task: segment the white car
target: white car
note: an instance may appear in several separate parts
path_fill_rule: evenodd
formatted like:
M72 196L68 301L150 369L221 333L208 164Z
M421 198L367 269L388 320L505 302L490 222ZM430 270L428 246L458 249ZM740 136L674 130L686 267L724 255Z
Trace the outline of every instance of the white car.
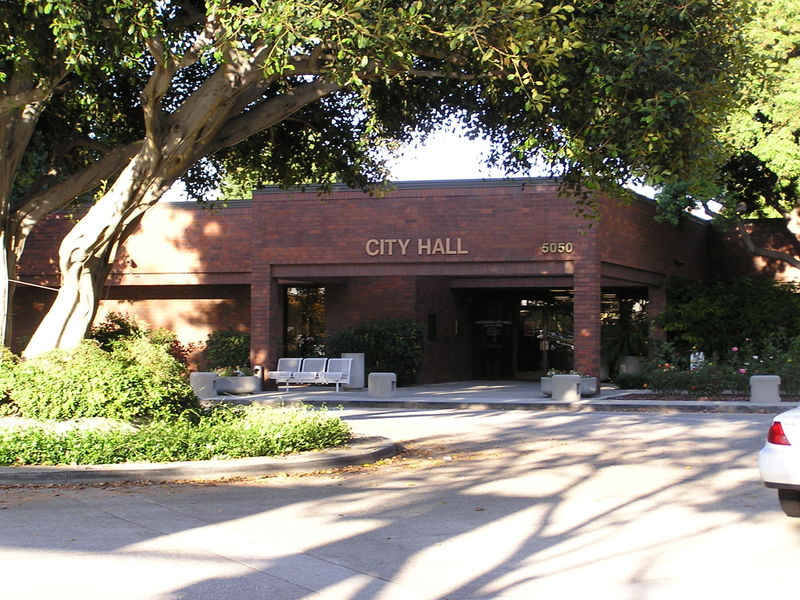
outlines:
M777 489L780 504L786 515L793 517L800 517L800 407L796 407L774 417L767 435L767 440L759 455L758 465L762 480L767 487Z

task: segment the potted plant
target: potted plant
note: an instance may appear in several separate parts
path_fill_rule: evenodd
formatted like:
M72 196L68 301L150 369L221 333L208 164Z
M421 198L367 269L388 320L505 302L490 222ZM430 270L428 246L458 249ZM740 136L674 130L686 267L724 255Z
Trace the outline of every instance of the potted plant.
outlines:
M597 377L592 377L578 371L572 370L568 372L555 370L549 370L546 376L540 378L540 387L543 394L547 396L552 396L552 376L560 374L568 374L580 376L580 384L579 389L582 396L589 396L598 393L598 381Z
M214 382L214 386L217 394L241 394L256 393L261 391L261 378L254 373L252 369L239 367L223 367L216 370L217 377Z

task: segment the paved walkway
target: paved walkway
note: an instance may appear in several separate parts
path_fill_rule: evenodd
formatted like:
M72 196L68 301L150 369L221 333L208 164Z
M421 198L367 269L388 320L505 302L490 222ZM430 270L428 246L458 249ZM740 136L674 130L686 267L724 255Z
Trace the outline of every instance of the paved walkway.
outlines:
M643 390L620 390L608 385L603 385L599 395L585 398L573 403L555 401L541 393L539 382L501 381L466 381L397 388L394 399L370 398L366 389L335 392L331 386L292 386L288 391L284 389L228 399L257 404L301 403L318 405L354 407L437 408L506 410L559 410L626 411L631 410L669 412L713 412L776 413L796 405L792 403L766 404L743 402L713 402L692 400L676 401L625 399L632 395L641 396Z
M796 405L795 403L757 404L746 402L667 401L659 400L625 399L633 394L641 396L642 391L627 391L605 386L599 395L571 403L554 401L541 393L538 382L480 382L476 381L437 384L400 388L393 399L370 398L366 389L335 392L331 387L313 386L299 386L244 396L224 396L217 399L245 404L266 405L291 405L300 403L318 406L362 408L570 411L702 412L775 414ZM381 437L355 439L348 447L281 457L263 457L233 460L201 461L161 464L131 463L112 465L49 467L0 467L0 485L80 484L125 481L162 481L227 479L284 473L313 472L373 462L397 454L398 448L394 441Z

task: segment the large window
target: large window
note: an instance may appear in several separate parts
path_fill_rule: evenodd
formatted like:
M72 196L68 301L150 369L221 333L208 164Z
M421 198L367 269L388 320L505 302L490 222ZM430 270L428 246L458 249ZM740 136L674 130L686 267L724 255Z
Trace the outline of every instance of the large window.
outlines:
M285 342L285 355L296 357L311 357L324 355L324 309L325 289L320 287L288 287L286 291L285 329L286 333Z

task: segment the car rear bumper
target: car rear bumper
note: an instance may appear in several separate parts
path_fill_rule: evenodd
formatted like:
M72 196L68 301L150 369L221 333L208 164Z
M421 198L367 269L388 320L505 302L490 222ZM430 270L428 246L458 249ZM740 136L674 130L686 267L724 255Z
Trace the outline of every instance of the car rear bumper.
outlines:
M800 489L800 452L793 446L786 446L766 443L759 454L758 466L762 480L767 487L786 489Z

